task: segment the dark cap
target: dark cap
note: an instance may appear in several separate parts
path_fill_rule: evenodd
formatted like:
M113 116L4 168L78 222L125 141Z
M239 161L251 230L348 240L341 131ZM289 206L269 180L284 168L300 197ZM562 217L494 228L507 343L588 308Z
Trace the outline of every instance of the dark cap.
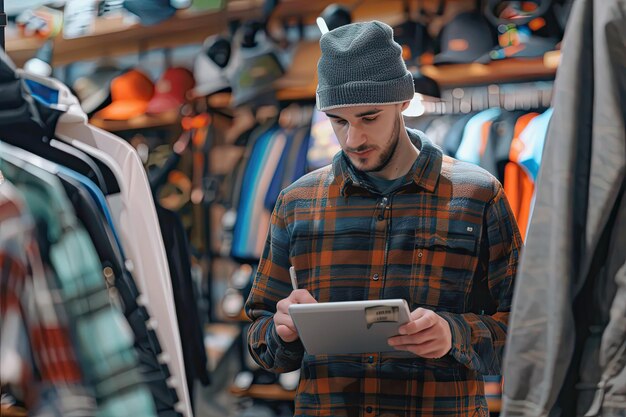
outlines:
M232 105L237 106L245 104L249 104L253 101L263 100L273 95L274 89L273 83L283 75L284 71L277 57L273 51L267 50L257 52L246 48L242 48L240 53L241 62L235 70L231 83L233 92L232 99Z
M402 48L402 56L406 63L412 62L421 56L427 50L431 43L430 37L425 26L418 22L408 20L398 25L393 27L393 35L394 39Z
M169 0L124 0L124 8L138 16L142 25L154 25L166 20L174 15L177 9L172 7Z
M470 63L481 57L492 49L496 43L494 31L485 18L479 13L474 11L461 13L452 19L442 30L440 38L441 46L441 52L434 57L434 64Z
M535 13L533 19L523 24L516 24L516 18L507 23L499 23L498 28L500 40L500 45L478 60L478 62L487 63L492 60L497 60L511 57L520 58L526 58L541 57L547 52L555 49L563 34L562 29L559 23L554 10L550 5L545 10L545 1L540 5L535 7L544 9L541 15ZM506 15L512 13L507 9L500 11L500 15L489 18L496 21L503 20ZM522 2L522 7L526 4L536 4L531 2Z

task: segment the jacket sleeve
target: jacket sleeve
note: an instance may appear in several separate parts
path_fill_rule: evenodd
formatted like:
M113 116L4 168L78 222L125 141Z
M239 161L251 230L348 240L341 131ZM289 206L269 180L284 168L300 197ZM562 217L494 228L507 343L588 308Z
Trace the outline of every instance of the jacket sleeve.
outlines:
M288 297L292 290L289 275L289 233L286 226L284 212L284 194L281 192L271 217L270 227L264 249L252 288L245 306L246 313L252 322L248 332L248 348L254 360L262 367L268 370L279 373L288 372L300 368L304 350L303 345L299 340L291 343L284 342L276 332L273 319L278 301Z
M488 203L485 221L487 243L485 253L480 254L481 260L488 256L486 263L487 282L490 295L496 307L495 313L491 315L484 315L472 313L460 314L441 312L437 313L449 322L452 335L452 347L449 354L465 366L482 374L500 375L514 285L514 280L523 243L513 214L502 188L498 183L495 197Z

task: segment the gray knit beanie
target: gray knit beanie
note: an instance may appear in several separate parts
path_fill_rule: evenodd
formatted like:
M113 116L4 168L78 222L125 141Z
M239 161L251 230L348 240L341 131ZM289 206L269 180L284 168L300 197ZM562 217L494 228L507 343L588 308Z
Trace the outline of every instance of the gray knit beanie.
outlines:
M355 23L339 27L321 36L320 44L322 54L318 63L318 84L316 96L318 110L325 111L335 108L362 105L399 103L411 100L414 95L414 87L412 75L407 69L401 55L401 46L394 41L392 28L386 24L378 21Z

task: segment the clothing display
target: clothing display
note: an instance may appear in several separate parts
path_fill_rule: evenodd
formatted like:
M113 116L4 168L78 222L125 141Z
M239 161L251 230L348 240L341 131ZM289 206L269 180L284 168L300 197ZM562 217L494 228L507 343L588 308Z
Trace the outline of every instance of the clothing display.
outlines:
M281 190L287 185L292 183L306 172L306 157L309 146L309 126L291 130L286 130L278 126L274 126L259 136L253 143L250 155L247 160L238 200L237 217L233 232L231 256L243 262L256 262L261 255L265 239L265 231L269 229L270 215Z
M2 332L0 377L2 382L23 395L34 385L49 394L28 404L34 415L61 412L67 415L78 413L85 415L95 415L96 405L94 396L85 386L75 347L70 339L69 324L66 311L51 295L56 288L49 273L45 271L38 245L34 219L26 209L24 198L12 184L4 179L0 187L0 219L2 223L0 230L0 257L3 266L0 276L3 291L0 306L3 319L1 328ZM39 381L24 378L24 375L39 375ZM29 344L28 339L36 340L37 344Z
M509 157L511 149L511 144L513 140L515 127L517 120L525 113L520 111L514 111L510 112L501 112L500 116L493 120L489 128L488 139L480 159L480 166L488 171L502 182L504 181L505 168L509 161Z
M475 164L478 164L480 160L480 155L482 135L482 128L485 123L491 122L499 116L501 111L499 108L491 108L478 113L471 117L467 122L465 126L459 147L456 152L455 157L457 159Z
M111 306L105 283L101 276L101 264L88 234L78 222L60 181L50 171L55 171L53 166L43 169L48 164L35 156L0 142L1 158L1 169L6 180L15 185L23 195L26 205L44 234L38 237L38 242L45 242L47 246L40 247L44 268L53 270L55 275L46 279L54 280L61 295L66 312L85 384L95 395L97 406L95 415L114 416L125 410L144 415L156 415L155 406L149 391L142 381L136 358L132 353L133 338L128 324L122 319L121 312Z
M125 252L128 257L126 265L137 278L143 297L147 298L145 305L159 325L155 330L159 336L164 351L168 353L170 362L170 372L177 378L185 379L184 364L173 298L172 283L162 237L150 188L146 174L135 150L126 142L113 135L80 122L59 120L54 133L58 138L76 138L69 141L72 146L80 147L75 142L82 142L84 151L88 149L100 150L108 155L111 166L122 180L119 194L107 196L107 201L111 209L117 229L125 243ZM180 383L176 388L179 398L189 398L185 383ZM152 312L150 306L155 306L157 302L160 307ZM90 133L91 129L100 134Z
M147 300L146 307L150 312L150 305L161 299L160 308L151 313L160 325L155 329L158 333L167 331L168 336L160 336L164 350L171 358L170 372L177 378L184 378L184 364L174 306L172 284L169 269L150 188L146 175L135 151L128 143L110 134L79 122L65 121L61 118L55 129L55 136L62 138L79 138L71 140L71 144L75 146L75 142L81 142L90 148L103 151L107 154L112 162L111 166L123 180L120 184L121 193L107 197L108 203L112 210L116 224L125 243L125 249L131 262L126 262L127 266L138 278L138 284ZM184 383L176 387L179 398L190 398ZM91 128L102 134L90 133ZM153 285L156 278L158 285Z
M109 194L105 197L101 190L94 190L95 184L84 188L95 206L106 207L100 210L110 228L120 255L130 257L134 262L117 258L118 265L123 264L126 273L138 279L138 287L145 291L141 296L134 283L127 282L125 296L130 303L124 304L124 310L135 334L137 351L142 350L142 369L148 381L155 379L153 395L158 398L159 410L163 415L177 415L175 405L179 398L190 398L186 392L187 383L178 383L174 386L169 385L180 375L184 378L183 360L180 348L177 324L171 321L175 314L169 314L163 307L169 305L173 307L174 302L169 291L157 291L157 286L146 284L146 272L152 277L160 277L164 289L172 288L167 267L160 266L154 254L159 253L160 231L153 226L147 226L150 216L146 216L151 210L156 218L154 206L150 207L150 194L145 173L140 163L135 175L128 175L132 170L132 158L123 157L123 170L113 158L128 144L113 135L104 132L100 133L84 123L85 118L70 117L83 114L80 108L72 107L69 113L51 110L36 99L23 111L23 121L14 117L3 119L3 126L11 131L1 138L47 158L54 154L53 161L61 166L53 171L69 187L78 186L75 181L81 182L79 173L67 173L76 168L83 175L106 165L107 171L90 177L94 179L107 178L105 190ZM133 198L137 197L142 176L147 189L149 199L142 199L144 205L139 222L135 220L132 225L139 230L145 224L144 237L155 233L153 249L137 241L137 248L142 247L143 256L132 250L131 242L141 236L127 233L130 229L129 221L124 219L138 209L138 204L123 194L127 190L133 189ZM88 146L72 147L76 151L71 153L62 151L75 142L87 143L88 138L102 145L108 156L99 160L100 165L65 163L75 160L75 153L82 153L82 160L97 158L100 151L95 152ZM47 137L57 137L64 141L64 146L51 147L41 139ZM158 323L171 323L174 337L163 337L168 327L154 325ZM16 100L12 103L5 101L0 112L9 115ZM11 72L9 61L2 61L10 78ZM158 309L151 302L160 298L164 301ZM14 76L14 80L9 82L23 84L21 78ZM78 103L70 96L67 100L68 104ZM59 83L58 92L64 93L63 86ZM28 104L27 95L23 95L22 101ZM92 182L89 178L84 177L82 183ZM132 151L126 155L136 158L136 154ZM45 116L45 122L39 118L40 113ZM149 300L150 290L155 297ZM123 144L116 149L116 141ZM100 249L106 242L98 242ZM160 249L165 260L164 248ZM52 81L42 81L54 85ZM105 261L103 256L98 263ZM136 308L131 304L136 301Z
M147 328L147 323L149 316L145 309L137 304L138 290L132 277L123 265L123 259L120 246L115 238L115 231L111 227L112 222L106 204L99 204L95 201L103 202L104 199L97 187L87 179L76 172L59 167L57 175L62 182L79 218L85 227L93 242L104 269L107 273L106 279L116 279L108 291L111 298L116 297L121 306L135 337L135 349L138 355L142 375L152 393L159 416L178 415L170 409L175 402L176 395L172 395L165 381L170 375L166 367L161 367L156 356L161 352L158 340L153 331ZM101 212L105 213L104 218Z
M626 416L626 112L626 0L555 0L355 1L348 5L317 0L262 1L252 0L104 0L97 2L0 1L0 415L12 417L233 417L369 417ZM307 352L291 313L294 304L364 301L397 300L369 306L349 324L395 331L380 352L333 354L344 331L328 331L326 321L311 319L325 352ZM331 304L319 310L342 311Z

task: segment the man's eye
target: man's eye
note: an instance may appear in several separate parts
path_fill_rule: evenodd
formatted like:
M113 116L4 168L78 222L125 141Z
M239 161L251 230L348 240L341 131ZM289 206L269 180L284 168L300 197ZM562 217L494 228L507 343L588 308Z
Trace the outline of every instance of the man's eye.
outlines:
M344 125L348 122L346 120L340 119L335 119L335 123L339 124L340 125Z
M376 120L376 117L372 117L374 118L364 118L362 119L366 122L372 122Z

